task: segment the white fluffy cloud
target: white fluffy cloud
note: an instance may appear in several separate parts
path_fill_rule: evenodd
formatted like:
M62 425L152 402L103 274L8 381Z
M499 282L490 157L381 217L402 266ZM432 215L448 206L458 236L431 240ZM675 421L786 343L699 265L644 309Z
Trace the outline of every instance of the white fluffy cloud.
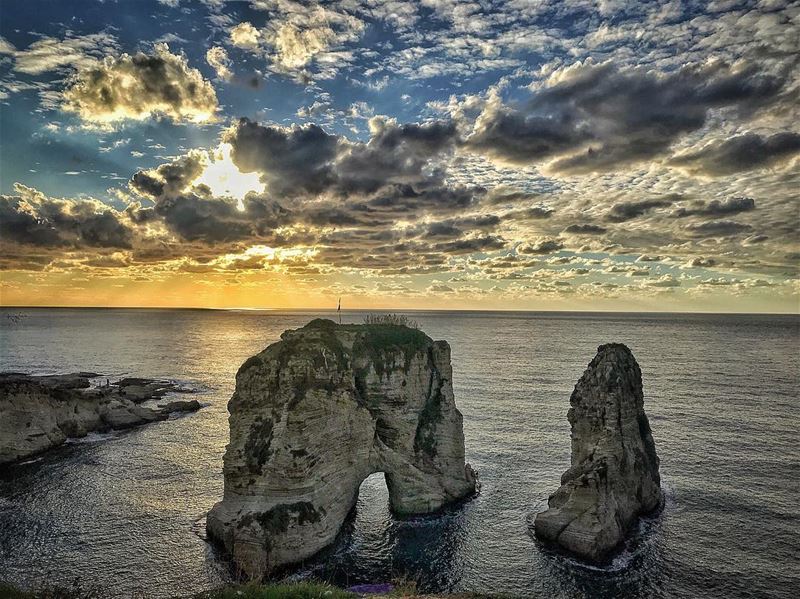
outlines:
M184 120L202 122L213 120L218 107L215 89L202 76L198 70L190 67L185 56L171 53L166 44L156 44L152 54L138 53L132 56L125 53L118 58L108 57L102 62L79 70L70 82L63 94L63 109L75 113L86 123L98 126L107 126L126 119L141 120L157 115L165 115L176 121Z
M232 78L233 74L230 68L231 62L227 52L223 47L216 46L209 49L206 54L206 60L210 66L214 68L219 78L226 81L230 80Z
M19 49L0 36L0 55L10 55L14 60L14 70L20 73L36 75L66 67L83 68L88 68L97 63L99 57L113 51L116 46L116 41L114 37L103 32L84 36L68 36L62 40L52 37L44 37L34 42L25 49Z
M353 59L353 53L341 50L344 43L358 41L365 28L364 21L342 9L324 7L318 4L305 4L288 0L265 0L254 4L255 7L268 13L269 19L264 29L258 29L249 22L238 23L229 30L231 43L237 47L263 56L269 60L272 68L280 72L296 73L305 70L315 61L319 64L318 76L331 77L339 67Z

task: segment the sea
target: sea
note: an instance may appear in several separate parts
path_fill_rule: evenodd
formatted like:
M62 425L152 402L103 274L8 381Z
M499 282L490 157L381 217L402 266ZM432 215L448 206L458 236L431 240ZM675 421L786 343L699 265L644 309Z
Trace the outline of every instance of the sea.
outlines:
M800 316L762 315L515 312L406 312L430 337L451 343L455 399L463 415L467 459L477 471L482 488L476 497L432 516L399 518L390 513L386 485L380 474L362 482L357 505L332 547L284 575L293 580L318 579L344 586L404 580L427 592L469 591L544 598L679 597L771 598L800 596ZM78 584L105 597L186 597L231 581L228 560L205 539L205 513L223 496L222 458L228 438L227 406L241 362L279 339L281 333L318 317L338 318L334 312L123 309L11 309L0 310L0 370L41 374L93 371L111 379L133 376L170 379L197 389L203 410L124 432L90 436L0 471L0 580L26 588ZM592 567L541 544L532 534L533 516L544 508L570 461L570 431L567 416L571 391L600 344L622 342L631 348L643 371L645 403L660 460L665 506L660 514L642 520L627 544L607 567ZM364 312L342 312L342 322L363 322Z

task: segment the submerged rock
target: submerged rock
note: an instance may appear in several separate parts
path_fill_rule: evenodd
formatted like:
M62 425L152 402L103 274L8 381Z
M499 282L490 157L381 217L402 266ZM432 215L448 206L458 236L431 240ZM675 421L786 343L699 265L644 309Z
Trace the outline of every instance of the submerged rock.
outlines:
M432 340L419 330L397 325L337 325L329 320L316 319L301 329L286 331L279 341L245 362L237 373L235 391L229 403L230 439L224 458L224 497L207 516L208 536L222 543L240 570L251 576L264 575L275 568L307 558L331 543L357 500L360 483L372 473L384 472L392 509L399 514L429 513L475 492L475 474L465 461L462 416L454 404L449 344Z
M95 373L80 372L62 375L36 376L19 373L0 373L0 465L20 460L62 444L69 438L82 437L93 431L103 432L114 429L123 429L166 419L170 412L192 410L200 407L197 402L175 402L156 408L139 405L147 400L162 397L170 391L185 391L168 382L145 379L128 379L109 385L92 387L90 379L101 376Z
M640 515L657 510L662 504L658 459L648 420L644 411L641 371L631 351L623 344L608 344L599 347L598 352L577 384L571 397L568 418L571 425L571 466L561 477L562 486L549 498L549 509L537 515L534 523L535 533L539 538L553 542L587 560L597 563L603 562L614 548L624 540L626 534Z

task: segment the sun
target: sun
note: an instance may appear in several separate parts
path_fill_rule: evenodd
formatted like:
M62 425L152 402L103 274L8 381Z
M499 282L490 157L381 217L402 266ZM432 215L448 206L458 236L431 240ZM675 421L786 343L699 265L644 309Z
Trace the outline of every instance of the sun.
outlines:
M260 181L257 173L242 173L233 162L231 157L232 147L230 143L222 143L213 151L211 159L200 176L193 184L206 184L210 189L214 196L226 196L238 200L238 209L243 210L243 200L247 193L252 192L262 193L266 186Z

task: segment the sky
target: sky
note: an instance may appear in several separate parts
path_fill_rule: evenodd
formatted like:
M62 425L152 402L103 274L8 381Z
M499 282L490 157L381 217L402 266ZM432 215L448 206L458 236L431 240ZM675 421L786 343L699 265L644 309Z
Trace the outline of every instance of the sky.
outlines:
M144 306L230 308L334 308L341 296L342 308L800 312L800 3L777 0L636 2L624 0L334 0L329 2L190 0L3 0L0 7L0 299L4 306Z

